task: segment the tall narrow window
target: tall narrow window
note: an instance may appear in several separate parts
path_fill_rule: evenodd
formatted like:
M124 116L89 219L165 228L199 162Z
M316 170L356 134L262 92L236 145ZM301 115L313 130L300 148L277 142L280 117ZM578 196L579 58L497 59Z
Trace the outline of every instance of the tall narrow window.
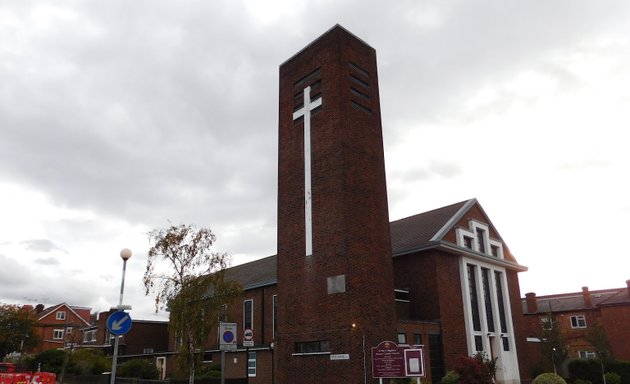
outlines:
M437 383L441 380L445 373L443 351L442 335L438 334L429 334L428 337L429 350L429 354L431 373L431 379L433 383Z
M273 295L273 332L274 338L275 340L275 335L277 331L278 323L278 295Z
M473 327L474 331L481 331L481 325L479 309L477 291L477 286L475 273L476 269L474 265L469 264L467 265L468 275L468 280L470 296L471 311L472 313Z
M413 336L413 341L414 345L422 345L422 334L418 333L414 333Z
M497 300L499 315L500 322L501 332L507 333L507 321L505 309L504 294L503 295L502 273L495 270L495 280L497 296Z
M243 323L244 329L253 329L253 301L254 300L250 299L244 301L244 305L243 309L244 319Z
M485 236L485 232L484 230L480 228L476 228L476 232L478 245L478 251L481 253L486 253Z
M482 268L482 281L483 287L484 301L486 313L486 319L488 331L493 332L495 331L494 317L493 310L491 294L490 289L490 278L489 269L485 268Z
M249 352L248 355L248 377L256 377L256 352Z

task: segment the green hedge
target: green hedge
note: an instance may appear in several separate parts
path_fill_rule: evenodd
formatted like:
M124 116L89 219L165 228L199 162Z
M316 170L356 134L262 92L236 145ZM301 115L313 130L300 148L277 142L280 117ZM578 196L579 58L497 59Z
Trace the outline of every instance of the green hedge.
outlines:
M593 384L603 384L602 367L600 360L596 359L575 359L570 362L568 367L571 381L575 382L576 380L589 381ZM604 369L606 373L615 373L620 376L620 384L630 384L630 362L620 361L614 361L604 362Z

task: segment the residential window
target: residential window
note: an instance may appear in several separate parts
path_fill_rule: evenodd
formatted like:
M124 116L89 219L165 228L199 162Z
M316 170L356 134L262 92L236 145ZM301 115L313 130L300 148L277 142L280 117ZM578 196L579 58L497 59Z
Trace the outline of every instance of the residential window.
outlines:
M413 336L413 341L414 345L422 345L422 334L418 333L414 333Z
M66 318L66 312L64 311L57 311L56 314L56 320L65 320Z
M585 328L587 327L586 322L584 315L573 315L575 316L571 316L570 321L571 319L571 324L572 328Z
M244 329L253 329L253 301L254 300L250 299L244 301L244 322L243 320Z
M480 228L476 228L476 232L478 245L478 251L481 253L486 253L485 236L485 232L484 230Z
M62 340L64 337L64 330L62 329L55 329L53 332L53 339L56 340Z
M248 355L248 377L256 377L256 352L249 352Z
M152 348L144 348L143 350L143 354L150 354L154 353L154 349Z
M596 358L596 353L591 351L579 351L578 354L579 354L579 358L584 359L591 359Z
M553 327L553 320L549 317L541 317L540 320L541 328L544 330L551 330Z
M96 330L89 330L84 332L84 336L83 339L84 343L91 342L95 342L96 340Z
M491 245L491 252L492 256L497 257L499 256L499 247L495 245Z
M464 242L464 246L469 249L473 249L473 238L468 236L464 236L463 238Z
M279 306L278 301L278 297L277 295L273 295L272 302L273 300L273 336L275 340L275 335L277 331L278 323L278 312Z
M406 336L405 332L398 332L397 336L398 344L407 344L406 337Z
M320 341L298 342L295 343L295 353L302 354L306 354L313 353L311 354L322 353L329 353L330 351L329 340L322 340Z
M72 332L72 327L67 327L66 330L66 334L71 334Z

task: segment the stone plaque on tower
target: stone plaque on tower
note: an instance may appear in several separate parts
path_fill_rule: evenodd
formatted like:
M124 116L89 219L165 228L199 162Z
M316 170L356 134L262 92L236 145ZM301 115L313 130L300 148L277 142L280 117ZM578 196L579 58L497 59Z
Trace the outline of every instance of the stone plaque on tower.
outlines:
M276 341L277 380L281 383L362 382L371 380L370 348L396 336L394 291L384 158L375 50L338 24L280 66L277 278L279 301Z

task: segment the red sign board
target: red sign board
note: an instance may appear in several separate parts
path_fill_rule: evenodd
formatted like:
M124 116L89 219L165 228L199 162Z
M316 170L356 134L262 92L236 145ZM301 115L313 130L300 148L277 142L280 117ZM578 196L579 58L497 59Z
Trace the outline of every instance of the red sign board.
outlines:
M372 373L374 378L398 378L405 377L405 367L404 348L400 347L396 344L390 341L385 341L380 343L377 347L372 348Z
M423 349L404 349L405 371L405 375L408 377L425 377L424 368Z

